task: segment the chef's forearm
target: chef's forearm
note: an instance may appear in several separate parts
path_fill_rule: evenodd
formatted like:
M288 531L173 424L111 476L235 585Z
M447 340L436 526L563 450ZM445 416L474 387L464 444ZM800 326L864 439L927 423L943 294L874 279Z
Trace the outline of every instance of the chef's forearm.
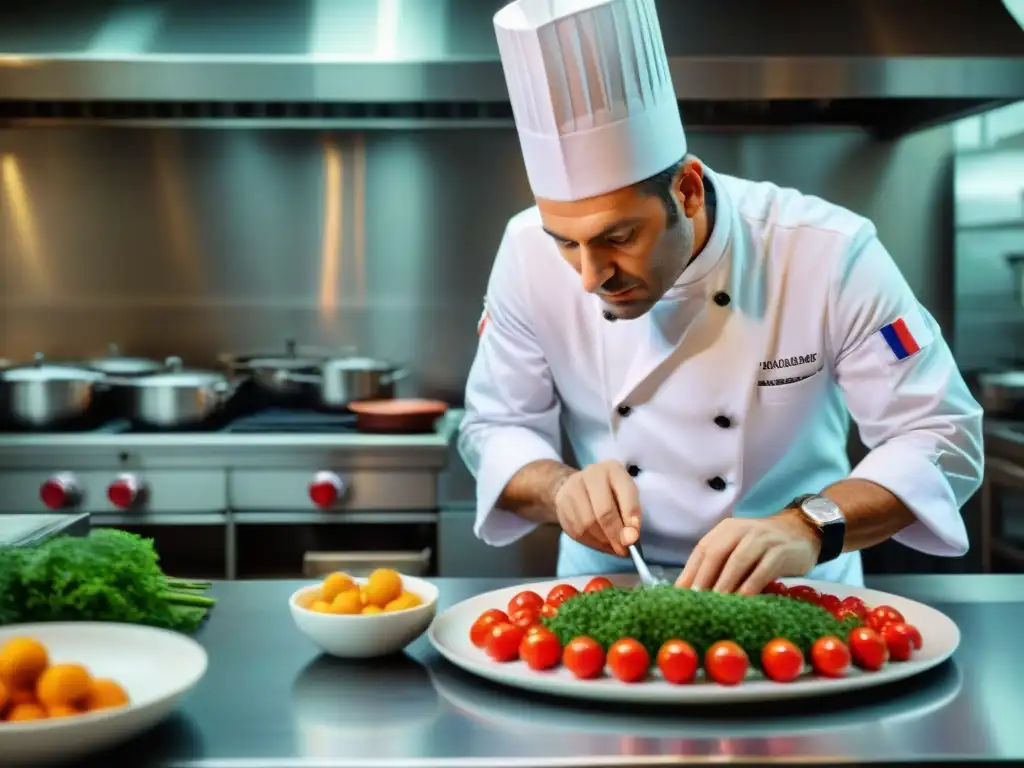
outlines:
M562 484L575 470L559 462L550 460L540 460L529 463L517 472L508 483L499 498L498 506L530 521L544 524L557 523L554 498Z
M887 489L871 481L858 478L848 478L825 489L822 494L837 504L843 512L846 519L846 531L844 551L859 551L886 541L913 523L916 519L912 511Z

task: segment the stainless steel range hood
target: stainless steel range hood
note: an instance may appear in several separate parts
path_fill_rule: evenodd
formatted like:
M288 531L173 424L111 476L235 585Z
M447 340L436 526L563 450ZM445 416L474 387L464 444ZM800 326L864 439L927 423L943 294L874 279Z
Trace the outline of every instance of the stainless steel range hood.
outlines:
M6 3L0 10L0 119L69 119L192 122L346 123L485 124L509 120L507 96L490 20L503 0L78 0L73 2ZM889 136L1024 98L1024 30L1001 0L659 0L659 10L681 109L690 125L855 124Z

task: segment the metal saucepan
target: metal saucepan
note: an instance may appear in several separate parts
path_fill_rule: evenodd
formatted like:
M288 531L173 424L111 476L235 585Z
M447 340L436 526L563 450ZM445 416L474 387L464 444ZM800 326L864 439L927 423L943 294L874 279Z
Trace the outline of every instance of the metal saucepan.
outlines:
M147 358L121 356L117 344L110 344L108 355L86 361L85 367L102 373L106 375L121 378L153 374L170 369L175 358L168 358L163 361Z
M34 364L9 368L0 372L0 405L4 416L16 424L36 428L56 427L65 422L85 416L90 410L98 393L106 387L103 374L83 367L61 364L47 364L42 353L36 353Z
M367 400L386 400L394 397L396 382L408 375L406 371L387 362L369 358L348 357L326 360L321 364L319 373L314 375L290 373L280 370L276 376L286 380L319 386L318 400L322 407L334 410L347 408L352 401Z
M350 354L348 350L331 351L297 346L295 340L287 340L285 349L248 355L220 354L217 359L231 378L246 376L263 392L274 397L315 399L318 381L292 379L290 375L311 377L315 376L324 362L330 358Z
M242 379L229 380L225 375L214 371L182 369L180 359L170 359L171 370L153 374L127 378L109 378L108 383L124 392L124 400L127 405L127 415L134 423L146 427L162 429L177 429L200 426L221 414L225 406L235 392Z
M978 383L979 387L978 398L986 413L993 416L1003 416L1016 417L1024 415L1024 370L1011 370L1007 371L982 373L978 375Z
M442 401L422 399L394 399L392 400L370 400L350 403L349 407L357 416L357 430L371 432L412 433L433 432L437 422L447 412L448 406Z

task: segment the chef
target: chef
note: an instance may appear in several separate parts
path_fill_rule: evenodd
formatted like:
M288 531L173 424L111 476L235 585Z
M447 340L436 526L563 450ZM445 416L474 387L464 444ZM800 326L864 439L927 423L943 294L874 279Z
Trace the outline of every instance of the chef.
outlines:
M918 302L869 220L824 200L790 189L716 173L688 151L653 0L517 0L496 13L494 22L525 166L536 204L508 221L490 276L459 438L460 453L477 480L476 536L493 546L509 545L544 523L560 525L559 577L630 570L626 546L641 541L648 562L683 567L677 585L754 594L776 578L796 575L862 586L860 550L890 539L932 556L961 556L969 546L960 508L979 487L983 470L982 411L966 387L935 321ZM846 453L851 415L871 453L852 469ZM562 428L581 470L563 464Z

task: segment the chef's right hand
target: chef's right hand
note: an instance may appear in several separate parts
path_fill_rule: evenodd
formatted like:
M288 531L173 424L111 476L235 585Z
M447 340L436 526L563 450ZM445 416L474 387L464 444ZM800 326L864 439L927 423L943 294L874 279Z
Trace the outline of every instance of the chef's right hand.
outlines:
M562 530L572 538L587 546L621 556L627 556L626 548L638 541L641 516L638 490L632 478L618 461L608 460L587 467L566 477L554 495L555 512Z

